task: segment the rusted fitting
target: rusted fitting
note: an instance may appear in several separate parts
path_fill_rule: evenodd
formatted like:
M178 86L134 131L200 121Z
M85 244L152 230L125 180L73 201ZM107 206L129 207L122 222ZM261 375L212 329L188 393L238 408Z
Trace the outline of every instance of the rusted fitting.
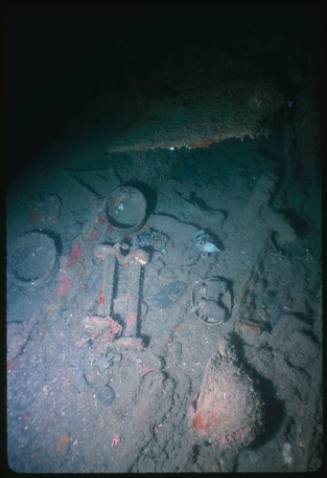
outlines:
M149 255L145 250L141 249L138 249L131 251L129 255L131 261L138 264L142 266L146 266L148 264L149 260Z

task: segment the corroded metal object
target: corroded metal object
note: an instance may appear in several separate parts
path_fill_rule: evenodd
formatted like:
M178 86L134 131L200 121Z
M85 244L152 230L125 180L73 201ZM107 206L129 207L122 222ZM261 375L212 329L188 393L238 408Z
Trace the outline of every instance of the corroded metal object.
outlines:
M120 255L116 257L121 265L127 267L129 271L129 278L125 304L125 326L124 335L118 339L114 345L118 348L133 348L139 350L141 350L144 346L142 337L137 336L140 289L140 278L142 270L149 262L149 254L145 251L141 249L131 250L126 256Z
M207 90L201 89L171 97L160 98L152 101L146 110L139 113L137 121L129 126L121 135L114 138L107 148L107 153L116 153L142 151L157 149L204 148L227 139L237 138L243 140L246 136L254 139L262 135L267 136L271 134L275 115L283 104L283 97L272 80L253 79L255 80L237 80L220 83L215 87Z
M100 336L105 339L101 341L101 346L105 347L109 344L114 341L115 347L120 348L133 348L139 350L143 348L143 342L142 338L137 336L140 277L142 269L149 261L149 254L145 251L141 249L133 249L124 254L120 242L114 245L106 244L100 244L95 247L94 254L96 258L104 262L102 286L98 299L97 316L90 317L85 321L84 326L93 338ZM115 264L117 259L119 266L129 269L129 276L128 287L123 301L125 306L124 315L125 326L123 331L122 326L110 316L113 296Z
M238 448L249 445L256 437L261 424L262 414L262 403L251 378L243 371L238 362L235 352L231 347L223 346L209 361L206 367L199 395L196 401L192 404L189 413L190 428L201 437L213 440L223 449Z
M8 256L9 268L17 285L26 287L46 284L52 278L58 267L58 251L55 239L49 234L43 231L33 230L21 236L15 241L13 245L8 247L9 252Z
M206 278L195 283L192 292L192 310L195 314L198 317L205 322L211 324L222 324L230 318L232 310L232 296L230 287L227 281L220 277L214 277L210 278Z
M128 185L120 186L110 193L107 201L106 208L108 219L113 229L123 237L136 232L143 227L146 219L146 215L147 205L145 197L139 189Z

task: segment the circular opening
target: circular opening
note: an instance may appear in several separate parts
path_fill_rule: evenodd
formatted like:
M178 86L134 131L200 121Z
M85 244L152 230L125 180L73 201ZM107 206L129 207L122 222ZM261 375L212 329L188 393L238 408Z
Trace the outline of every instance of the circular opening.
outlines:
M57 259L57 252L54 240L47 233L33 231L25 234L19 238L17 240L14 244L10 259L11 263L11 269L16 280L23 285L33 285L39 283L47 278L53 270Z
M109 222L116 228L124 230L134 229L142 226L146 213L146 200L142 193L136 188L129 186L122 186L113 191L110 195L107 202L107 214Z

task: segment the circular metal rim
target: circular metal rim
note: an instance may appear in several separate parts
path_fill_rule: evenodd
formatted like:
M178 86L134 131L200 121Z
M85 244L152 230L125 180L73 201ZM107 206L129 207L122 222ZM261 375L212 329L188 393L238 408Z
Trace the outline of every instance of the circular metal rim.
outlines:
M17 238L16 243L21 240L26 236L33 234L37 234L42 235L46 237L52 242L53 246L54 253L54 257L51 259L50 264L45 274L35 279L25 279L18 274L13 268L12 263L8 270L8 271L13 282L17 285L24 288L28 288L40 285L47 282L50 277L54 274L57 268L58 264L58 251L54 239L45 232L41 231L37 231L33 230L26 233L22 235Z
M196 288L201 286L201 284L209 282L218 282L220 281L216 278L212 277L212 278L209 277L195 283L192 289L191 294L191 302L193 310L196 316L203 322L210 326L219 325L220 325L226 322L226 320L221 320L221 319L214 321L207 321L208 317L204 315L201 315L198 310L200 306L196 306L195 291Z
M141 229L144 225L146 221L146 217L147 203L145 197L142 192L138 189L132 186L119 186L110 194L106 202L106 212L109 223L118 231L124 234L137 231ZM123 224L113 218L111 208L113 207L112 204L113 201L117 200L115 196L118 196L119 193L123 193L125 189L127 191L129 190L138 194L140 198L143 203L143 207L142 208L144 212L143 216L139 222L134 224Z

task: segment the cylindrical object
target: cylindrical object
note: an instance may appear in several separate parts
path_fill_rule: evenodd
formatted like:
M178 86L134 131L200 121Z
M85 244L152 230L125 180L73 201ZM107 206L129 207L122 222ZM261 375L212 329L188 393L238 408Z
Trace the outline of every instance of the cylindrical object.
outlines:
M14 242L13 246L8 245L8 258L9 270L12 272L14 281L20 286L24 286L28 287L42 284L47 282L54 273L57 268L58 262L58 252L55 239L47 233L42 231L31 231L21 236Z
M127 266L125 274L128 275L128 279L126 276L126 283L124 284L127 289L125 296L125 305L124 309L125 321L125 325L124 336L129 337L136 337L137 329L138 310L139 300L140 276L142 266L138 260L136 260L135 251L131 251L128 256L118 259L122 266Z
M107 201L106 210L108 219L113 229L112 233L118 232L122 237L129 235L136 232L143 227L146 217L147 204L144 196L140 190L131 186L120 186L110 193Z
M98 298L97 315L101 317L106 317L110 315L110 310L112 298L115 263L117 255L119 254L116 248L108 244L100 244L95 247L94 254L96 258L104 262L102 274L102 282Z
M124 336L118 340L116 345L125 348L132 348L141 349L143 346L143 341L141 337L137 337L138 314L139 312L140 284L140 279L142 268L149 262L149 256L147 252L141 249L137 249L129 252L128 256L117 256L119 263L123 268L124 272L128 275L128 279L124 285L128 292L125 292L123 312L125 319L125 323Z
M110 315L110 310L112 297L113 285L114 270L115 264L115 257L108 256L104 263L102 275L102 286L99 293L97 311L97 315L100 316L105 317Z

